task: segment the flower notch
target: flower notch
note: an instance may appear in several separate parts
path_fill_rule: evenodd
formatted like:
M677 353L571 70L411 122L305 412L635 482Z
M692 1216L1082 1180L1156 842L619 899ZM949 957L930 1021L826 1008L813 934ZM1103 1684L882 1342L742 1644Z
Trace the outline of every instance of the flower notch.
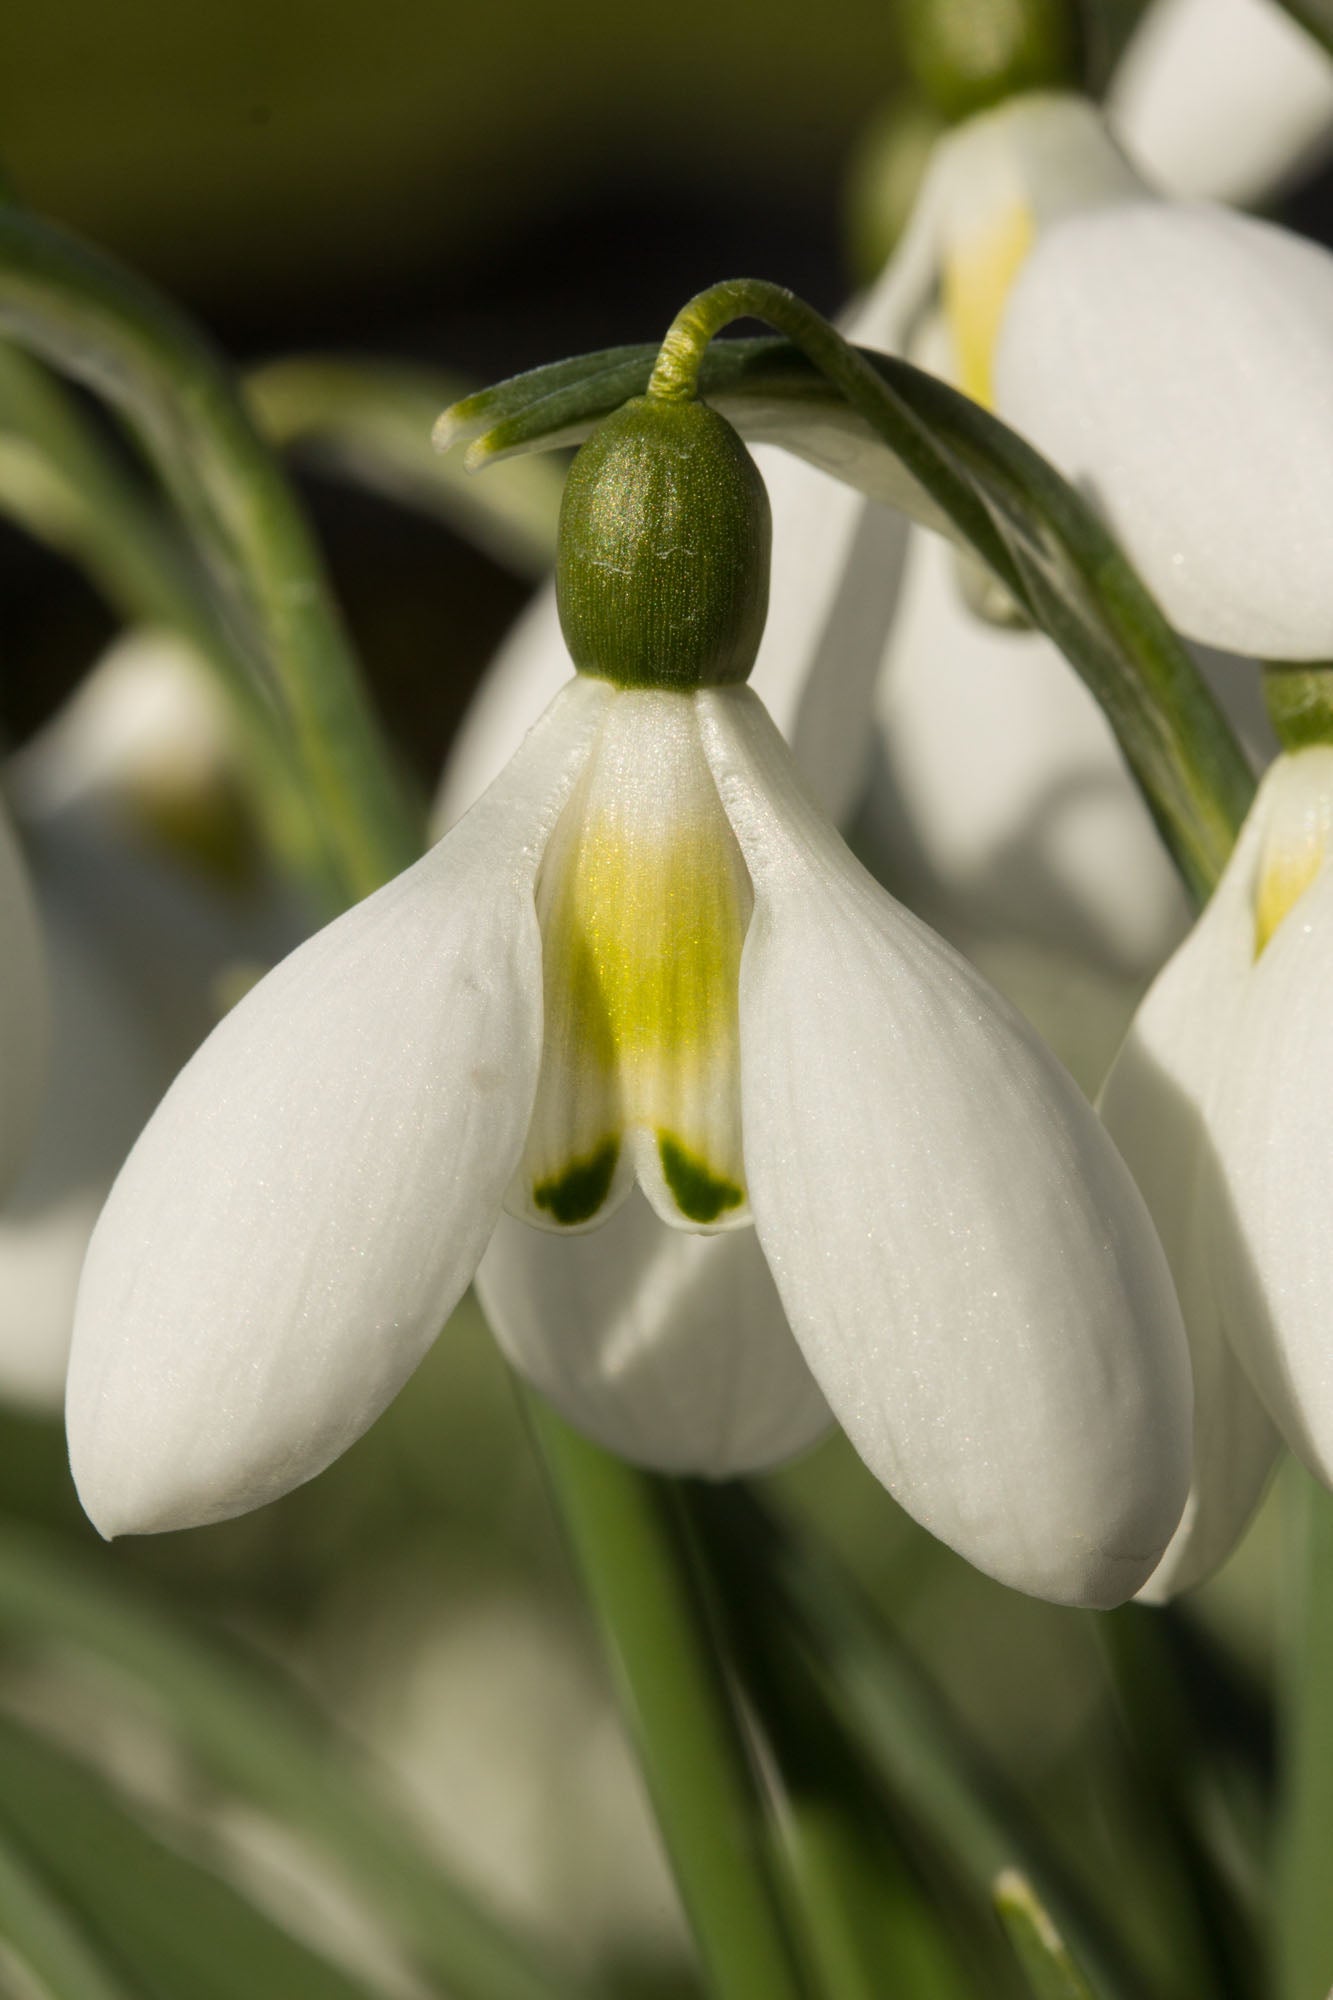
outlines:
M560 518L557 589L561 627L577 669L623 688L689 691L747 680L757 653L767 610L771 524L766 488L742 441L727 421L697 400L653 395L634 398L599 425L579 452L569 473Z

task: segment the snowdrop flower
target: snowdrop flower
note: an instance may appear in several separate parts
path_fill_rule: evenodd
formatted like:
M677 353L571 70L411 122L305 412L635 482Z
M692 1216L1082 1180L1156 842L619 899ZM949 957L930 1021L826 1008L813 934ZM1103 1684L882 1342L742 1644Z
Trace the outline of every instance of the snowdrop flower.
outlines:
M117 1182L94 1237L81 1287L67 1402L72 1461L83 1502L106 1534L218 1519L273 1497L316 1472L363 1431L414 1368L473 1274L497 1225L563 1257L505 1260L522 1307L497 1316L502 1345L572 1420L646 1463L721 1475L790 1453L835 1414L869 1467L920 1521L996 1577L1061 1600L1110 1604L1143 1583L1175 1526L1187 1484L1190 1389L1183 1333L1165 1260L1128 1171L1071 1079L977 973L866 876L800 785L782 739L744 680L756 652L767 589L767 516L762 483L732 431L704 405L642 398L599 427L572 471L562 521L561 613L578 672L479 803L424 860L294 953L234 1009L172 1088ZM696 1290L697 1324L658 1309ZM686 1248L661 1261L661 1224Z
M1333 1043L1327 1019L1327 982L1333 957L1333 875L1326 866L1333 821L1333 748L1318 743L1278 758L1263 783L1224 876L1197 925L1148 993L1105 1088L1104 1118L1140 1181L1173 1264L1193 1349L1196 1402L1196 1462L1191 1501L1150 1594L1164 1597L1201 1579L1228 1554L1255 1508L1282 1436L1325 1483L1333 1483L1333 1400L1327 1351L1328 1244L1325 1193L1332 1170L1325 1082L1333 1070Z
M1250 205L1269 198L1323 162L1333 147L1333 66L1323 48L1274 0L1153 0L1114 74L1107 100L1109 121L1129 156L1148 178L1176 196Z

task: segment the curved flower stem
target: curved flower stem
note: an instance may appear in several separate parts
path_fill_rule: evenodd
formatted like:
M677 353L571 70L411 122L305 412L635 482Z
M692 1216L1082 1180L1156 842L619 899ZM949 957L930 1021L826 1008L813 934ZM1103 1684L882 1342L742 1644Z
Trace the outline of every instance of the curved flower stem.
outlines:
M713 1993L721 2000L797 2000L806 1993L770 1870L764 1804L729 1684L712 1636L669 1483L638 1473L576 1435L534 1393L523 1397L561 1514L612 1656L623 1702L633 1725L657 1816Z
M904 404L890 395L872 365L815 310L783 287L761 280L741 279L724 282L698 295L683 307L665 336L648 387L648 395L671 400L689 399L698 392L699 371L712 338L739 318L759 318L787 337L844 396L848 404L891 444L902 464L964 534L1020 602L1025 596L1022 578L986 509L967 480L945 462L927 429Z
M1253 795L1253 777L1230 728L1156 608L1100 526L1072 498L1064 482L1017 436L988 419L978 434L975 420L984 414L946 384L912 370L912 400L897 392L884 372L900 365L885 358L880 367L844 339L819 313L785 289L764 281L743 279L721 283L686 303L667 332L649 379L648 394L675 400L696 395L710 341L738 317L762 319L787 337L878 435L1024 610L1065 652L1107 715L1189 892L1202 903L1215 884ZM1091 586L1110 633L1129 638L1137 669L1133 684L1106 670L1099 645L1087 648L1079 608L1048 573L1051 550L1034 541L1024 518L1035 495L1058 550L1073 559L1082 587ZM981 489L972 475L985 470Z
M199 330L165 298L111 258L13 207L0 206L0 330L94 390L126 417L189 523L222 594L239 644L270 682L292 726L309 785L318 799L340 875L350 896L361 896L412 858L419 844L418 823L369 706L348 642L325 581L321 559L281 467L252 427L226 364Z

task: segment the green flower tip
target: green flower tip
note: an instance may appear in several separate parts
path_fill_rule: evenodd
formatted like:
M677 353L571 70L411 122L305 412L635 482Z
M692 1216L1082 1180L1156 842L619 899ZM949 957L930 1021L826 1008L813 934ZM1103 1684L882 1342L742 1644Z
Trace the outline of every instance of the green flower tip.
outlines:
M1333 744L1333 662L1273 662L1263 664L1263 689L1269 716L1281 748L1288 753L1312 746Z
M600 424L580 450L568 476L561 512L556 576L559 613L566 642L578 670L623 687L688 690L745 681L755 661L767 609L771 520L766 488L740 437L724 419L701 402L645 396L633 399Z
M1082 38L1077 7L1072 0L903 0L899 15L904 58L922 96L949 121L964 119L1025 91L1078 86L1082 68Z

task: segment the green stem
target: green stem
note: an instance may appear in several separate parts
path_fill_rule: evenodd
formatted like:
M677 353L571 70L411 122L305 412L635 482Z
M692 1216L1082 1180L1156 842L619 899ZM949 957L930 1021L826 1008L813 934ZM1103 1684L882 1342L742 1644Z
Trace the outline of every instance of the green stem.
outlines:
M729 1568L718 1520L731 1498L692 1484L681 1489L698 1566L710 1578L710 1594L764 1746L779 1804L775 1813L793 1912L816 1985L826 2000L884 2000L885 1992L903 1992L924 2000L960 2000L963 1976L956 1953L903 1857L856 1746L836 1722L805 1662L784 1636L771 1597L761 1614Z
M698 394L700 371L710 342L724 328L739 318L758 318L785 335L842 394L847 403L887 441L905 468L967 538L1021 603L1025 595L1022 578L986 509L968 481L945 460L927 429L900 400L892 396L871 364L816 311L785 288L758 279L727 281L699 294L682 308L665 336L648 385L648 395L682 401Z
M718 285L688 301L667 332L649 380L648 394L679 401L696 395L709 346L716 334L739 317L762 319L788 338L867 423L987 564L1017 603L1066 652L1109 717L1171 853L1197 900L1205 900L1221 871L1253 795L1253 779L1233 734L1187 656L1101 526L1072 498L1066 485L1024 441L992 421L977 432L975 407L947 385L911 370L912 400L896 392L889 375L904 364L864 356L813 309L785 289L759 280L733 280ZM1114 639L1126 641L1140 671L1133 683L1100 661L1077 608L1049 574L1049 553L1022 525L1036 499L1048 531L1094 597Z
M1333 1497L1292 1462L1282 1497L1286 1510L1288 1597L1286 1610L1285 1685L1281 1688L1283 1805L1276 1861L1275 1965L1270 1983L1277 2000L1322 2000L1333 1977L1333 1900L1329 1893L1330 1858L1333 1854L1333 1625Z
M925 1677L830 1557L807 1536L798 1536L752 1492L736 1485L703 1496L715 1569L735 1616L754 1621L756 1646L792 1650L838 1726L857 1747L868 1782L878 1787L894 1814L917 1825L963 1880L985 1895L1005 1868L1018 1864L1030 1875L1107 2000L1147 2000L1155 1991L1098 1906L1094 1907L1051 1850L1021 1798L1014 1795Z
M162 627L180 634L211 673L228 705L254 803L273 850L327 902L333 894L323 840L317 830L280 711L228 638L200 571L160 510L129 470L121 465L54 378L23 352L0 346L0 508L28 532L82 565L114 609L132 623Z
M526 1407L565 1526L612 1656L625 1709L632 1723L660 1827L712 1989L718 2000L802 2000L804 1990L769 1866L765 1808L732 1695L696 1584L670 1484L635 1471L577 1436L534 1395L525 1394Z
M280 465L258 436L243 407L230 371L202 333L166 299L110 258L15 208L0 207L0 329L92 388L121 412L142 442L210 559L241 644L269 674L287 713L348 894L361 896L402 867L419 848L419 828L372 713L314 543Z

